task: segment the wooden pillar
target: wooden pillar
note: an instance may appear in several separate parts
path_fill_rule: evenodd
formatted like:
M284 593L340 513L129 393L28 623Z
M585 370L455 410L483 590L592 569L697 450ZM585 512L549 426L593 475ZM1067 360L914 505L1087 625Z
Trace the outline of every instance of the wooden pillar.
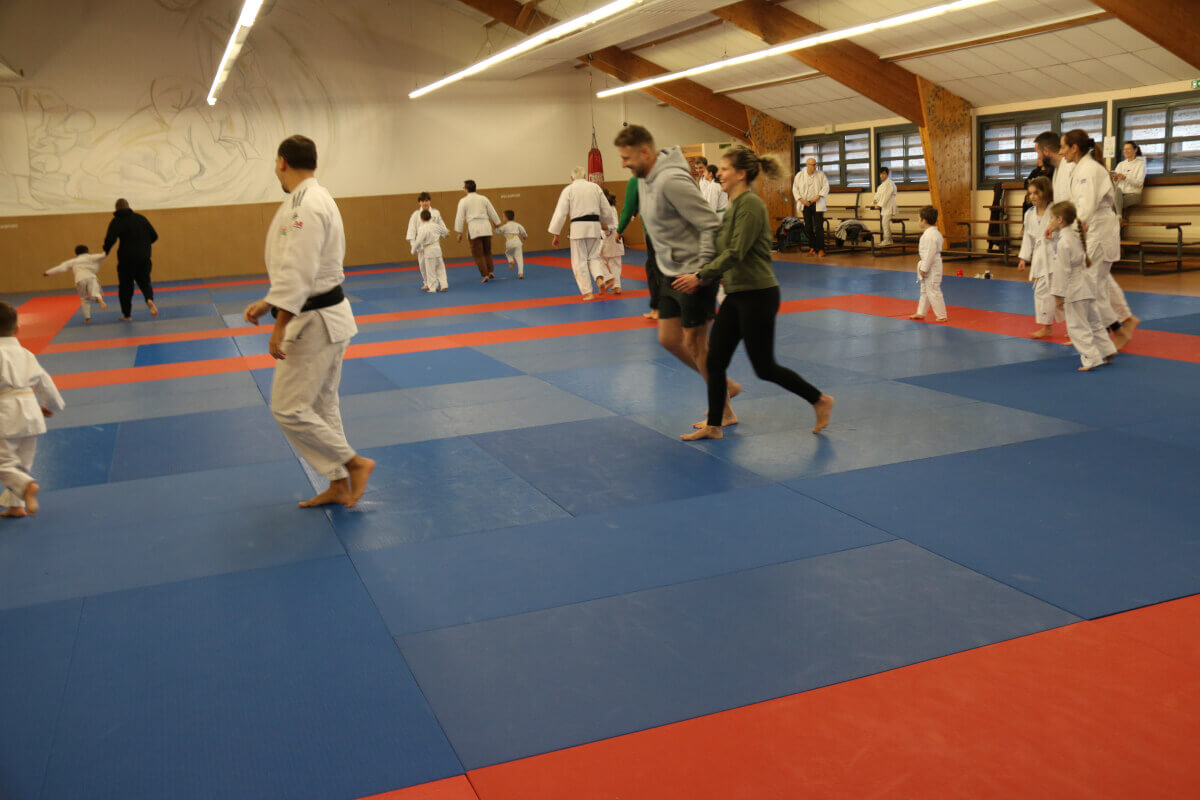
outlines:
M919 76L917 78L923 117L920 129L929 181L932 203L939 211L939 229L949 243L964 233L963 227L956 223L972 219L971 187L972 183L972 128L971 105L962 98Z
M792 215L791 180L794 171L794 144L795 128L768 115L748 109L748 130L753 149L758 155L772 154L778 156L783 165L784 174L778 182L761 175L757 182L757 190L768 208L772 229L776 228L775 219Z

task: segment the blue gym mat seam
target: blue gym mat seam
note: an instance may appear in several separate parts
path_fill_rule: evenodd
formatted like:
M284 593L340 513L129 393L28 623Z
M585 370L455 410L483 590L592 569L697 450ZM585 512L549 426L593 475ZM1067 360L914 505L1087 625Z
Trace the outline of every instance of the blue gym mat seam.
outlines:
M54 722L50 745L47 750L42 779L38 792L38 798L43 797L53 756L58 740L62 719L65 709L65 703L73 671L75 655L77 651L82 621L88 598L79 598L79 610L74 631L72 637L72 645Z

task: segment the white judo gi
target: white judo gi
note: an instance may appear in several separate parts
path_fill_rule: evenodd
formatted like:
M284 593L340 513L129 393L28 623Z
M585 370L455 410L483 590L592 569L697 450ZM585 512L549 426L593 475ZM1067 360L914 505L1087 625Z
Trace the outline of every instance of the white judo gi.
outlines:
M931 306L937 319L944 319L947 315L941 285L943 273L942 253L944 238L937 227L931 226L924 231L919 240L918 282L920 286L920 296L917 314L924 316Z
M616 226L607 228L603 234L600 254L613 287L617 292L621 291L621 280L623 264L623 256L625 252L623 242L619 241ZM615 208L609 205L613 216L617 216Z
M0 507L24 508L24 492L33 479L31 472L36 450L37 436L47 431L42 406L53 412L61 411L65 404L51 377L42 367L33 353L22 347L16 337L0 337L0 484L5 488L0 497Z
M592 294L592 279L595 278L598 285L607 281L608 273L601 255L602 237L602 226L615 228L617 224L616 215L599 185L581 178L574 180L562 190L548 228L550 233L557 236L566 222L570 221L569 233L572 267L581 296Z
M448 290L448 284L445 264L441 247L441 239L448 235L448 231L440 220L435 221L431 219L419 226L412 242L412 250L418 257L422 274L426 279L426 288L430 291Z
M1106 169L1086 153L1075 165L1070 175L1069 196L1059 197L1056 189L1056 200L1069 199L1076 207L1078 219L1086 225L1087 250L1095 276L1098 311L1106 327L1132 316L1123 292L1111 274L1112 264L1120 258L1120 225L1114 208L1112 179Z
M707 179L698 182L702 195L712 208L719 213L723 213L728 206L728 196L722 187L719 181Z
M420 216L422 209L417 208L410 217L406 235L406 240L412 249L417 232L422 223ZM430 206L431 222L441 225L445 231L444 236L448 236L449 232L444 223L439 211ZM418 265L420 269L423 281L423 288L436 290L437 286L431 284L422 262L418 258Z
M1036 322L1044 326L1050 326L1056 321L1060 321L1064 318L1058 311L1055 299L1050 287L1050 268L1053 253L1051 243L1046 239L1045 233L1051 217L1048 207L1039 218L1036 207L1030 207L1024 216L1022 243L1018 258L1029 266L1029 279L1033 284Z
M286 326L283 347L286 359L276 361L272 387L271 410L277 422L298 453L319 473L333 481L349 478L344 465L356 455L346 440L341 420L338 394L343 356L357 329L349 300L318 310L300 311L308 299L337 288L344 280L345 237L341 215L330 193L312 177L299 184L281 205L272 222L266 240L265 259L271 286L264 302L297 315Z
M91 303L93 299L102 303L102 289L97 277L97 273L101 262L105 259L107 254L103 252L97 253L85 253L77 256L47 270L44 274L49 275L58 274L71 269L85 319L91 319Z
M895 183L890 177L878 185L873 200L873 205L879 208L881 216L881 246L889 246L894 243L891 225L892 218L897 214L897 191Z
M519 277L523 277L523 246L522 242L528 235L523 226L513 220L509 220L496 228L496 232L501 233L505 238L505 254L511 270L515 264Z
M1084 247L1073 225L1061 230L1051 244L1054 252L1051 265L1051 290L1055 297L1063 297L1067 330L1072 344L1080 355L1082 366L1090 368L1095 367L1117 352L1101 316L1099 294L1096 288L1097 275L1094 264L1090 269L1086 265Z

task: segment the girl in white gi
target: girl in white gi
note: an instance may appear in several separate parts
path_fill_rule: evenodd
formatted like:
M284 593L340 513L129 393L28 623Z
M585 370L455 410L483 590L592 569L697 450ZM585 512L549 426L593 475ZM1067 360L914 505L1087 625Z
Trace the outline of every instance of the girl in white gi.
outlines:
M600 253L604 228L617 226L617 219L600 186L585 179L586 172L581 166L572 169L572 182L562 190L548 229L553 236L553 246L558 247L560 242L559 233L564 223L570 222L569 233L572 267L582 299L586 301L593 300L592 279L601 293L607 290L609 281L606 268Z
M616 226L605 229L602 241L601 253L609 279L608 285L614 294L621 295L622 258L625 252L624 245L618 237ZM605 189L605 197L614 217L616 217L615 203L616 197Z
M879 176L880 182L874 195L872 209L879 209L881 217L881 246L892 246L894 242L891 226L891 221L898 211L896 202L897 192L896 185L890 177L890 169L886 167L881 167Z
M1139 146L1134 141L1126 141L1123 146L1124 160L1117 164L1111 175L1114 183L1114 209L1118 216L1124 218L1126 210L1140 203L1146 175L1146 163Z
M1042 326L1031 334L1031 338L1040 339L1052 336L1055 320L1061 321L1054 297L1050 290L1050 264L1052 252L1045 234L1050 221L1049 206L1053 196L1051 179L1043 176L1035 178L1029 183L1028 196L1033 205L1025 214L1021 249L1019 255L1018 267L1022 269L1029 268L1029 279L1033 284L1035 307L1035 319Z
M521 224L515 222L515 211L506 209L504 213L507 221L495 230L505 236L505 254L511 271L515 266L518 272L518 278L523 280L523 240L527 239L528 234Z
M0 302L0 482L5 490L0 497L0 505L6 509L1 516L22 517L37 514L39 486L30 474L36 451L36 437L47 431L44 419L63 409L65 404L54 383L31 352L21 346L16 337L18 330L18 314L10 304Z
M73 273L73 279L79 296L85 324L91 324L91 301L97 302L102 310L107 308L97 276L99 266L107 254L103 252L90 254L87 245L78 245L75 249L75 257L45 271L45 276L61 273L71 269Z
M1108 361L1117 351L1109 336L1099 314L1098 292L1095 287L1096 273L1089 261L1085 234L1073 204L1069 202L1058 202L1048 211L1051 218L1044 236L1054 251L1051 269L1051 289L1059 308L1064 309L1067 328L1071 342L1081 357L1080 371L1088 371Z
M1110 175L1102 164L1102 151L1086 132L1077 129L1067 132L1062 139L1062 153L1065 160L1075 165L1070 178L1070 196L1056 199L1073 202L1087 238L1089 249L1088 255L1094 270L1099 313L1104 324L1112 331L1114 342L1119 349L1128 342L1140 320L1132 315L1123 292L1111 275L1112 263L1120 258L1120 229L1113 203L1114 188Z
M424 290L430 293L448 291L448 283L443 255L440 245L441 239L449 233L441 220L434 220L430 210L422 210L420 214L421 223L412 244L412 250L418 257L422 273L427 276L427 285Z
M245 321L255 325L269 311L276 319L267 350L276 361L271 392L271 410L279 426L294 448L317 472L329 478L329 488L299 505L303 508L337 504L352 508L364 493L376 462L357 454L346 440L341 420L338 394L343 357L357 328L349 301L342 291L345 238L341 213L327 189L319 185L314 174L317 164L316 143L304 136L291 136L278 146L275 173L288 197L283 201L268 229L265 253L270 289L264 299L250 304L244 311Z
M428 192L423 191L418 196L418 208L410 216L406 236L406 240L411 248L417 235L417 230L421 224L421 215L425 210L430 212L432 220L444 227L444 223L439 211L432 207L431 196ZM429 292L437 290L436 281L431 281L429 277L425 272L423 264L418 259L418 265L421 271L423 283L422 290ZM448 231L443 235L448 235Z
M926 206L920 209L919 216L923 232L919 241L918 283L920 284L920 297L917 312L908 318L916 320L924 319L931 305L937 322L946 322L948 318L941 287L943 269L942 254L944 238L937 227L938 211L932 206Z
M729 198L718 177L719 167L710 163L707 167L709 177L707 185L701 184L705 198L717 213L724 213L729 204Z

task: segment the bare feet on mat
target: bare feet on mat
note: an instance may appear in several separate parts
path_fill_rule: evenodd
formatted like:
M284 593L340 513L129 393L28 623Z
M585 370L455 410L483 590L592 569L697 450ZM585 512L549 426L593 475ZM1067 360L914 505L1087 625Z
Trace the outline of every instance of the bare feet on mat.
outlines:
M17 518L23 518L29 516L24 508L14 507L13 508L9 508L2 513L0 513L0 517Z
M1130 337L1123 327L1111 333L1111 338L1114 345L1119 350L1123 349L1128 342Z
M740 421L731 408L726 408L722 418L721 427L737 425ZM711 426L708 425L707 418L692 425L693 429L700 430Z
M681 439L685 441L693 441L707 439L723 439L723 432L721 427L714 427L704 424L696 426L698 429L691 433L682 435Z
M437 290L440 292L444 292L448 291L448 287L444 287Z
M107 310L107 304L102 297L98 297L94 298L94 299L100 306L102 310Z
M351 494L349 502L345 503L347 508L353 508L366 490L370 477L376 465L376 461L360 456L356 456L345 465L350 474Z
M1053 332L1052 328L1049 326L1044 326L1036 330L1029 336L1034 339L1043 339L1052 336Z
M595 299L595 294L589 293L582 296L581 300L585 302L591 301Z
M743 386L739 383L731 379L727 379L727 390L730 399L736 398L743 391Z
M159 312L153 300L147 300L146 303L152 317L156 319L159 315Z
M1077 371L1083 372L1087 372L1091 371L1094 367L1080 366Z
M816 255L819 257L825 257L826 254L824 250L819 250Z
M351 496L349 480L332 481L329 488L308 500L300 502L299 506L303 508L321 507L327 505L344 505Z
M816 415L816 423L813 429L813 434L818 433L830 424L831 414L835 401L834 397L822 394L818 401L812 406Z
M935 318L935 322L942 323L948 322L948 317L942 317L938 318Z
M908 319L913 320L922 320L924 319L924 315L918 314L913 314L908 317Z
M614 295L618 295L622 294L622 290L621 287L617 286L612 288L612 292Z
M1141 321L1141 319L1132 314L1130 317L1122 321L1122 329L1127 330L1130 338L1132 338L1133 332L1137 328Z
M30 482L25 489L23 498L25 503L25 509L28 514L32 516L37 514L39 510L38 496L40 488L36 482Z
M86 318L85 319L85 324L91 324L91 320L92 321L90 317Z
M120 317L121 321L131 321L131 317L127 316L122 316L124 317Z
M657 310L652 309L641 316L647 320L656 321L658 318L658 314Z

